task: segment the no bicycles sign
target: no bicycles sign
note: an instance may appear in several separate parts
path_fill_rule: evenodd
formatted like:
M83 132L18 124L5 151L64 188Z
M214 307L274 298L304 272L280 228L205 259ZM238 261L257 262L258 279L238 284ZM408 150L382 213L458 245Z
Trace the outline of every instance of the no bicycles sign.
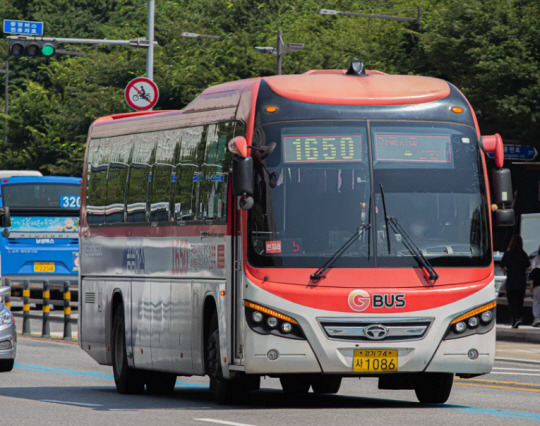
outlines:
M139 111L143 111L151 109L156 105L159 97L159 93L157 85L150 79L143 77L137 77L128 83L125 89L125 99L128 105L133 109Z

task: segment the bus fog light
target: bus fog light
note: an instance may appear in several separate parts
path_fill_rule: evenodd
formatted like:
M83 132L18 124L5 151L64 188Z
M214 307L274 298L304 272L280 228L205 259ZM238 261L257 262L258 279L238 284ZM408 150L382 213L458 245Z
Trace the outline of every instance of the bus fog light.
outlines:
M461 321L454 325L454 329L456 333L461 333L465 331L467 326L466 326L465 322Z
M292 330L292 324L288 323L289 322L284 322L281 326L281 331L286 334L290 333Z
M491 322L493 318L493 313L490 309L490 311L486 311L481 314L481 318L482 322L487 323Z
M278 319L274 317L269 317L266 322L267 322L267 325L271 328L275 328L278 324Z
M476 360L478 358L479 354L477 350L475 349L470 349L467 354L468 358L472 360Z
M474 316L476 317L472 317L467 320L468 326L472 328L476 328L479 324L479 320L478 317Z
M262 322L264 317L262 313L258 311L254 311L252 314L252 318L254 322L258 323Z
M267 358L271 361L277 360L279 357L279 353L277 350L273 349L267 352Z

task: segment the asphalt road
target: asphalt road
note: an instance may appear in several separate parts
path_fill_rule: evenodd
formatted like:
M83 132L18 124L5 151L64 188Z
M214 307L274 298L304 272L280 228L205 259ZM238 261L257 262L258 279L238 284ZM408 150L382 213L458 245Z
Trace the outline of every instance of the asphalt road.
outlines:
M338 395L309 395L293 398L282 394L278 380L268 378L262 382L262 391L250 393L244 403L236 406L219 406L212 402L206 377L179 377L174 394L164 397L145 395L129 396L116 394L110 367L96 365L76 344L24 337L20 337L15 370L1 374L0 403L2 410L2 424L20 424L89 425L104 424L127 425L237 425L275 426L354 425L509 425L540 423L540 363L497 361L491 374L468 380L456 379L448 404L434 405L422 405L418 403L413 391L383 391L377 389L377 381L372 379L345 379ZM523 353L532 359L538 359L539 346L505 342L500 350Z

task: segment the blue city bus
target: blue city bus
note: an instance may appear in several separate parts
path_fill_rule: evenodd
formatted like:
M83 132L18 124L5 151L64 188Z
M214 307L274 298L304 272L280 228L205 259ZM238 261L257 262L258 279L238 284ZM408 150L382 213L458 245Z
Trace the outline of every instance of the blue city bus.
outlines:
M0 179L0 207L9 207L12 225L3 229L0 238L0 247L1 277L4 284L11 284L13 289L20 288L25 279L32 283L48 280L52 288L69 281L71 287L76 288L79 268L79 249L78 238L81 178L72 177L49 176L14 176Z

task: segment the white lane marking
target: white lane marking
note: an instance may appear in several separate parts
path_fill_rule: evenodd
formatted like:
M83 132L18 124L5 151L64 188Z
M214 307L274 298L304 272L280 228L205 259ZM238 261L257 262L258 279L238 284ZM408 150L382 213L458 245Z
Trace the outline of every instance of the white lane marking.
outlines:
M44 399L46 400L41 400L41 402L45 402L62 404L67 405L81 406L88 407L100 407L104 406L100 404L95 404L76 402L66 401L54 400L50 400Z
M488 374L493 375L502 375L521 376L535 376L540 377L540 374L525 373L507 372L496 372L492 371L492 372Z
M516 371L525 371L536 372L540 372L540 369L536 368L521 368L503 367L496 367L492 370L497 371L501 370Z
M195 418L194 420L205 422L220 424L234 426L253 426L255 425L246 424L242 423L232 422L222 420L206 418Z

